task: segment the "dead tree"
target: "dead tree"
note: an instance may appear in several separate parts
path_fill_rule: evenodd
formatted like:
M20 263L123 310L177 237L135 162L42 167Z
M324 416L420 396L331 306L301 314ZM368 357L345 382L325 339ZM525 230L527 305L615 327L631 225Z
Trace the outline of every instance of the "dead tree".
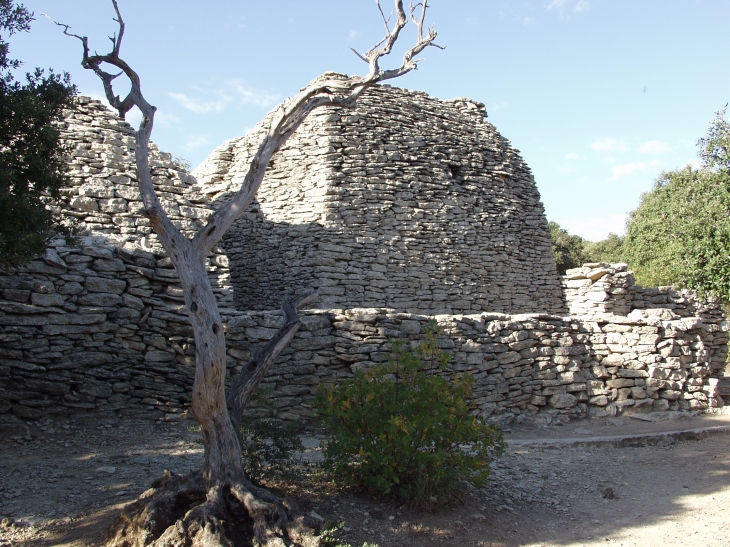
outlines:
M112 51L104 55L90 52L88 38L71 33L69 26L59 23L66 35L79 39L83 47L82 67L95 72L102 81L107 99L123 118L135 105L142 112L143 118L136 133L135 155L139 186L146 213L178 273L196 344L196 364L192 398L193 415L203 429L204 463L198 472L185 476L166 473L152 489L127 508L110 529L109 545L119 546L166 545L250 545L255 541L261 546L306 545L306 534L282 501L248 481L242 467L238 430L241 412L266 372L300 327L298 308L317 299L316 291L286 299L282 307L284 324L264 347L252 348L250 359L226 396L224 382L226 374L226 345L222 321L206 270L207 258L211 250L254 199L271 159L313 110L326 106L353 107L361 93L379 82L399 77L417 68L417 55L429 46L435 46L435 29L423 29L429 0L411 3L408 15L401 0L394 0L395 23L391 23L376 0L386 31L385 37L365 54L355 53L370 66L366 76L348 77L326 72L278 107L238 192L214 213L192 239L187 238L169 219L157 196L150 172L148 150L156 110L143 95L139 76L120 55L125 26L116 0L112 0L119 32L111 37ZM417 28L417 43L406 52L400 67L387 70L380 67L381 59L390 54L409 18ZM124 99L114 93L114 80L121 75L127 76L132 86ZM117 75L104 70L105 64L113 67Z

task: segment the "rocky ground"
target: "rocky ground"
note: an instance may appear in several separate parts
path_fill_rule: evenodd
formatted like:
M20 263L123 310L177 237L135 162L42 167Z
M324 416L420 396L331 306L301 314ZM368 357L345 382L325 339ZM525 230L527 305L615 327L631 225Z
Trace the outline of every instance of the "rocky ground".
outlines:
M716 434L697 440L682 441L667 437L648 445L644 439L624 443L594 437L657 430L684 429L725 423L703 421L645 424L629 418L575 423L561 428L522 428L508 434L513 440L506 454L494 463L492 482L484 489L467 491L462 503L442 513L424 513L374 501L336 488L312 477L298 481L290 487L313 522L334 521L343 523L336 535L356 547L367 541L383 546L452 545L482 547L540 546L659 545L730 546L730 435ZM138 496L167 468L180 473L198 466L203 449L191 424L91 418L23 424L10 421L0 422L0 546L33 547L51 545L81 547L102 545L106 528L121 506ZM316 460L316 448L310 448L306 456Z

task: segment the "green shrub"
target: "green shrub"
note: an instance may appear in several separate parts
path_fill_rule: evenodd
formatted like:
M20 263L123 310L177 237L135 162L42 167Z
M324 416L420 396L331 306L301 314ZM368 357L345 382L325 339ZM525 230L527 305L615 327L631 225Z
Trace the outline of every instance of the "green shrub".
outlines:
M470 413L468 402L474 379L470 374L448 376L445 371L450 356L438 348L438 341L441 330L433 320L427 327L425 339L414 352L406 348L404 342L391 340L391 355L387 364L373 366L368 371L358 370L353 377L336 386L320 388L317 395L317 412L331 436L324 448L324 466L338 482L357 487L375 494L396 498L414 505L427 506L457 493L465 479L478 487L485 484L490 471L488 462L492 453L501 453L504 446L501 432Z
M261 391L254 394L253 400L265 409L266 413L265 417L256 417L244 414L241 421L242 447L242 454L243 466L250 479L258 482L263 479L292 478L301 462L299 455L303 451L303 447L296 422L288 422L279 418L273 405L265 397L265 393Z
M548 225L552 243L552 249L559 275L564 275L568 269L579 267L585 262L584 249L585 240L577 235L572 235L566 230L562 228L555 222L551 221Z

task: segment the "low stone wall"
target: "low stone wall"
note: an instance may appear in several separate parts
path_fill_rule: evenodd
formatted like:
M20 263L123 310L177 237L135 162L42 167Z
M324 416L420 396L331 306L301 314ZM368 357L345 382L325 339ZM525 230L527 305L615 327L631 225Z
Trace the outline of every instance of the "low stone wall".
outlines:
M627 315L636 310L670 310L666 312L651 312L650 315L663 317L669 319L675 316L687 317L698 316L709 322L719 322L724 317L719 300L699 298L695 291L675 289L669 286L653 288L642 287L635 284L633 273L627 270L627 264L590 263L578 268L568 270L562 280L564 299L571 315L583 317L599 318L605 315Z
M723 405L717 391L717 379L711 376L724 366L727 338L726 325L704 323L700 318L614 317L609 320L591 321L545 315L520 315L482 314L434 317L445 330L441 345L454 356L449 373L471 372L476 379L473 402L474 409L484 416L508 422L519 416L532 416L541 421L566 420L576 417L613 415L625 410L707 410ZM375 309L310 311L304 321L305 326L263 385L273 390L271 398L287 417L311 417L313 393L317 385L350 376L353 370L387 360L389 337L402 338L414 344L420 340L430 317ZM278 315L256 313L239 317L231 335L264 340L271 334L264 325L275 326Z
M180 412L189 400L193 375L194 355L192 333L176 274L168 257L139 249L129 250L104 244L99 238L83 237L78 246L70 247L60 240L26 267L14 269L0 277L0 413L10 412L25 418L39 418L45 413L94 412L117 411L128 414L145 414L156 409L171 413Z
M11 412L21 417L36 418L46 413L107 412L177 419L189 404L194 366L194 344L173 271L163 258L87 246L76 252L61 248L30 265L28 272L2 278L1 307L0 412ZM665 308L597 319L541 315L509 315L493 314L434 316L445 331L441 346L454 354L450 372L471 372L476 379L473 402L475 412L502 422L529 417L546 422L590 415L610 415L629 410L706 410L721 406L716 377L725 364L727 323L698 317L681 317ZM262 383L285 418L304 419L313 417L313 399L317 386L351 376L354 370L387 360L390 338L402 338L417 344L430 317L378 309L311 310L304 313L301 330ZM265 343L279 326L279 312L244 312L223 308L228 339ZM249 356L245 350L230 348L228 370L237 372ZM91 257L81 275L80 257Z
M0 412L32 419L48 414L119 412L123 414L177 419L189 405L194 371L194 342L178 278L145 217L135 181L132 129L92 100L80 99L78 110L69 113L65 135L70 149L68 194L62 206L63 213L77 218L83 235L73 247L60 239L25 267L6 270L0 277ZM727 323L718 302L699 300L693 293L636 287L625 265L592 264L569 272L562 282L571 316L478 314L435 316L446 331L443 346L454 354L452 371L475 374L474 411L503 421L526 415L547 421L591 414L611 414L629 409L710 409L722 404L716 390L727 352ZM311 418L315 386L350 376L356 368L387 360L389 338L398 337L417 342L429 317L383 309L315 310L304 313L302 329L264 381L272 399L287 419ZM152 176L168 214L188 236L199 228L214 208L192 179L169 156L152 149ZM279 324L278 312L243 312L230 308L235 301L227 255L217 247L210 258L209 273L230 338L262 343L271 338ZM232 348L229 352L228 372L236 373L249 357L246 351ZM354 271L346 273L359 283L368 283ZM519 297L529 300L529 291Z

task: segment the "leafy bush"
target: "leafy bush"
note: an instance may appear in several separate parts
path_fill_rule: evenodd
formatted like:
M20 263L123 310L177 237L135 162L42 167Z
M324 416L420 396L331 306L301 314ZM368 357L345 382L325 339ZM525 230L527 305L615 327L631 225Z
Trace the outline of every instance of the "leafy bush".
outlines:
M490 470L488 462L492 453L501 453L504 446L501 431L470 413L468 402L474 380L470 374L455 375L450 379L444 375L450 356L438 348L438 340L442 331L433 320L426 328L425 341L414 351L409 350L402 341L391 340L391 355L387 364L373 366L368 371L358 370L353 377L336 386L320 388L317 397L317 411L332 437L324 447L324 466L338 482L357 487L378 495L393 497L416 505L427 506L440 498L452 496L458 492L461 481L466 480L478 487L485 484Z
M266 417L256 417L244 414L241 421L242 447L243 466L251 480L257 481L276 478L289 478L294 474L296 469L301 462L298 456L303 451L303 447L296 422L286 422L278 417L275 408L265 397L265 392L257 392L254 396L253 401L259 403L266 411Z
M629 265L636 272L637 282L648 286L673 285L697 290L702 294L710 294L730 301L730 124L725 119L726 109L722 108L711 122L707 136L698 142L703 166L699 170L688 167L679 170L662 173L651 191L643 194L639 207L630 214L623 244L623 253Z
M607 238L596 242L583 241L583 256L585 262L595 262L614 263L623 262L624 258L623 253L623 237L610 232Z
M577 235L572 235L555 222L552 221L548 223L551 238L553 255L555 259L559 275L564 275L568 269L579 267L585 262L584 249L584 239Z
M665 173L658 179L652 191L644 194L638 208L630 214L624 245L626 260L635 271L638 282L646 286L671 285L696 289L703 293L730 299L730 175L727 171L695 170L688 167L682 170Z

